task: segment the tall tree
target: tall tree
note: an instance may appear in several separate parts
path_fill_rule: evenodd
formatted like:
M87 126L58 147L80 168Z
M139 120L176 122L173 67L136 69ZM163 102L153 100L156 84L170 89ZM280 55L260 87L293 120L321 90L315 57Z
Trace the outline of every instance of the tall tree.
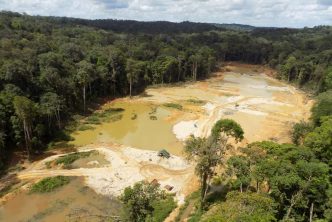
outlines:
M131 98L132 96L132 92L133 84L137 82L139 78L139 76L142 71L142 67L140 61L135 60L130 58L130 59L127 60L126 66L127 78L129 85L129 94Z
M203 209L205 202L206 197L208 190L210 181L212 177L215 173L216 167L224 163L224 156L226 152L231 146L229 139L233 138L236 142L242 140L244 132L239 124L232 120L225 119L223 120L219 120L214 126L211 132L211 135L207 138L197 138L193 136L187 140L184 148L188 159L196 161L196 166L195 170L201 181L201 206Z
M31 148L32 134L32 126L33 120L37 114L36 104L34 102L27 98L22 96L16 96L14 99L13 103L14 105L15 113L20 120L22 121L23 125L26 148L28 156L28 159L31 159L31 152L32 146Z
M86 89L88 85L92 82L95 72L94 65L89 62L85 60L84 60L80 62L79 61L77 72L75 78L76 82L82 87L83 105L83 109L85 113L86 110Z
M40 101L40 107L43 113L44 114L48 116L49 125L50 125L52 116L53 117L54 115L55 117L59 128L61 128L61 117L60 112L63 107L63 100L55 93L49 92L42 95Z
M235 175L237 185L239 184L240 191L242 194L243 190L243 186L246 186L247 189L245 190L248 190L248 186L250 185L250 179L251 181L250 174L250 167L249 162L247 158L243 156L232 156L227 162L227 173L232 179Z

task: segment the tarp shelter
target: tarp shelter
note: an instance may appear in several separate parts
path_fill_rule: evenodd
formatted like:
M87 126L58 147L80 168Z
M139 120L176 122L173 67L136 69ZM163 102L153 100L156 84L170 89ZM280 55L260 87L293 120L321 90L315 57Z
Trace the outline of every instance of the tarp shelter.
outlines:
M165 158L168 158L166 159L170 158L170 154L167 150L163 149L164 150L160 150L158 153L158 156Z

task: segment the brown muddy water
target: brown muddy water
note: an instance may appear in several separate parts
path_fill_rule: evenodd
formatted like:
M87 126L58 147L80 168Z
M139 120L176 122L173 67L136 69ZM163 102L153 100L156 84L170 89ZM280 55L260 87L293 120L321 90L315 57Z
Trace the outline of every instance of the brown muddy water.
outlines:
M99 125L95 125L93 130L80 131L76 132L72 135L75 140L71 143L77 146L81 146L93 143L108 143L113 142L138 148L152 150L156 150L167 149L174 153L178 153L181 152L182 145L176 138L172 131L172 123L166 120L172 114L170 110L161 106L157 106L149 103L134 103L123 101L111 103L110 107L115 108L124 108L122 119L114 122L104 122Z
M35 222L44 221L51 222L68 221L72 222L79 221L90 221L94 222L105 221L110 221L105 217L110 215L115 216L121 214L121 204L117 199L113 198L113 199L96 194L94 191L84 185L83 178L72 178L70 183L50 193L42 194L31 194L28 192L22 192L18 194L11 200L0 207L0 221L7 222Z

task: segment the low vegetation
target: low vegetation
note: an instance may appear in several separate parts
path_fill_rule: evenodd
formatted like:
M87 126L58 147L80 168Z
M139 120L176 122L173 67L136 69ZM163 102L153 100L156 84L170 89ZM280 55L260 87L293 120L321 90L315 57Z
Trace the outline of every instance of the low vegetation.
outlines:
M206 103L207 102L203 100L193 99L188 99L187 102L195 105L202 105Z
M166 107L180 110L184 109L183 108L183 106L179 104L175 103L167 103L163 105Z
M180 208L178 214L175 219L175 222L181 222L183 218L184 219L186 219L188 217L192 216L191 214L194 209L199 209L200 197L200 191L195 191L197 192L194 192L187 197L186 196L185 202ZM189 215L185 215L186 211L188 214ZM193 208L188 208L191 206Z
M201 217L200 221L205 222L235 222L240 221L247 222L251 221L254 222L258 221L262 222L266 222L277 221L274 215L276 206L272 198L268 197L268 195L248 192L241 193L236 191L232 191L228 193L225 201L221 203L211 207L211 209Z
M62 156L55 160L55 163L58 165L63 165L64 168L70 168L71 164L77 160L82 158L86 158L93 154L97 152L98 151L90 151L86 152L79 152L68 154L69 155Z
M78 131L82 131L91 130L95 129L93 126L84 124L84 125L79 126L77 129Z
M57 189L58 188L63 186L69 183L70 182L70 178L68 177L61 176L58 176L54 177L50 177L43 179L32 186L30 191L33 193L44 193L51 192Z
M125 206L125 213L123 217L123 221L138 222L144 221L159 222L163 222L172 211L177 205L174 200L174 195L168 194L164 191L160 189L159 185L149 183L145 181L137 183L131 187L125 188L124 192L120 199L121 199Z

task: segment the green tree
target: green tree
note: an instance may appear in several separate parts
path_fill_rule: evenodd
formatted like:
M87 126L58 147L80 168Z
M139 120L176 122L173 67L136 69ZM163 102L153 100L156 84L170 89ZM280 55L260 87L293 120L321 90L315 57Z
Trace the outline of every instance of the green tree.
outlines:
M285 64L283 65L281 69L282 75L286 78L288 82L292 81L297 75L298 71L297 64L297 60L294 56L290 56L287 60Z
M76 72L75 78L76 82L82 87L83 103L83 107L84 113L86 110L86 89L88 85L92 82L95 72L94 65L89 62L85 60L84 60L78 63L78 65L77 74Z
M332 116L330 116L321 119L321 126L317 127L311 132L307 134L304 140L304 144L308 147L310 147L313 152L315 153L316 157L325 163L327 163L331 168L332 166Z
M311 117L314 122L316 126L320 124L321 118L322 117L332 115L332 90L329 90L329 91L319 94L316 102L312 108L312 115Z
M132 92L133 84L137 82L139 78L139 76L142 71L142 63L139 61L132 59L128 59L126 65L127 80L129 84L129 93L130 97L132 96Z
M250 184L250 179L251 181L250 174L250 167L249 162L247 158L243 156L232 156L227 162L227 173L232 179L235 175L237 185L239 184L240 191L242 194L243 190L243 186L246 186L247 188L246 190L248 190L248 187Z
M61 119L60 112L63 107L63 100L55 93L49 92L42 95L40 101L40 107L43 114L47 115L49 124L50 125L52 116L53 117L54 115L55 117L59 128L61 128Z
M237 221L246 222L266 222L277 221L275 215L276 203L271 198L266 195L248 192L240 193L236 191L233 191L227 194L226 201L213 207L203 215L201 222L239 222Z
M326 71L326 73L324 81L325 86L325 90L332 90L332 66L330 66Z
M268 191L279 205L278 210L278 217L287 221L294 218L297 221L304 221L309 218L309 214L317 213L322 214L322 206L321 201L326 201L327 197L326 193L328 184L328 169L325 164L317 161L313 153L309 148L303 147L299 147L289 144L280 145L269 142L270 143L261 143L261 148L264 149L267 154L265 158L259 162L257 167L263 175L268 185ZM312 209L312 205L318 206L314 209Z
M174 204L173 197L168 196L165 192L160 189L159 185L151 184L147 182L143 181L141 182L135 183L133 187L126 187L120 199L121 199L125 206L127 220L135 222L144 222L149 218L150 221L154 221L158 222L164 220L167 215L163 214L164 210L163 212L161 205L165 203L164 207L167 208L166 211L171 212L169 204L172 204L171 208L174 208ZM153 216L157 216L154 218Z
M201 185L201 206L203 209L205 202L206 196L208 191L210 180L214 176L216 167L224 163L224 157L225 153L231 146L229 139L233 138L236 142L242 140L244 132L239 124L232 120L227 119L223 120L219 120L214 126L211 131L211 135L207 138L196 138L193 136L187 140L184 148L188 159L191 160L195 159L196 163L196 169L195 167L196 174L200 177Z
M302 145L304 141L305 136L314 129L312 123L303 121L300 122L295 124L294 124L292 132L292 142L297 145Z
M13 103L14 105L15 113L20 120L22 121L23 125L26 148L29 160L31 157L31 152L32 146L31 148L32 134L32 126L33 120L37 114L36 104L34 102L27 98L22 96L16 96L14 99Z

